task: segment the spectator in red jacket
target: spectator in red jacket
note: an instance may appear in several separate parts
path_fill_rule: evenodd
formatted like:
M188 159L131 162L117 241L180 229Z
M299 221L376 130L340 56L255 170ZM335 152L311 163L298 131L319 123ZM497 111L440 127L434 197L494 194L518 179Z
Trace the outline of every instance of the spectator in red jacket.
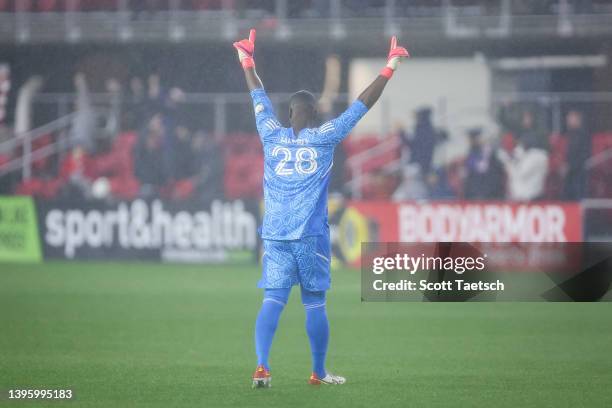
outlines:
M79 198L84 199L90 196L90 178L88 175L88 165L89 157L85 150L81 145L77 145L70 151L68 155L64 157L60 165L59 174L60 180L64 183L60 190L60 196L72 199Z

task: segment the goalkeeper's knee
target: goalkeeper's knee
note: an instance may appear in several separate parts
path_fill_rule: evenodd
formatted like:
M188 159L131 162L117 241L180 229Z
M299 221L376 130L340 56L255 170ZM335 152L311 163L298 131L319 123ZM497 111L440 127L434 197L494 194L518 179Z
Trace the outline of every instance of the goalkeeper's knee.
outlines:
M317 308L325 307L326 301L326 291L309 291L301 287L301 292L302 302L306 310Z
M277 289L264 289L264 296L263 301L264 303L268 302L272 302L280 305L284 307L287 303L290 295L291 288L281 288Z

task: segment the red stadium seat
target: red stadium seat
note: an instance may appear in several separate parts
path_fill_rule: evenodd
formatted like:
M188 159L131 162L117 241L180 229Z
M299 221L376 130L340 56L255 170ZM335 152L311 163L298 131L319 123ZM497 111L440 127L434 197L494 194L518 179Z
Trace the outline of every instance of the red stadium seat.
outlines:
M30 180L25 180L20 183L17 187L15 191L16 195L26 195L33 196L36 192L41 190L42 186L42 180L38 179L28 179Z
M107 153L97 155L91 158L88 166L89 170L88 174L93 178L104 177L131 177L133 174L133 164L132 149L137 140L137 134L133 132L126 132L117 136L113 143L111 151Z
M15 191L16 195L41 196L42 197L45 190L45 180L37 178L32 178L27 180L22 181L17 187Z
M190 198L193 194L195 190L195 185L191 179L186 179L182 180L179 180L173 183L172 188L171 198L177 200L182 200Z
M16 0L14 3L14 7L15 11L26 12L32 11L33 7L32 0Z
M64 156L60 163L59 170L59 177L63 180L68 180L74 172L79 171L81 167L85 177L91 179L91 167L89 164L91 160L89 156L85 152L80 161L73 158L71 154Z
M57 0L38 0L36 6L36 11L45 12L49 12L58 11L58 5L59 1Z
M359 167L363 174L373 175L364 181L362 192L362 197L369 199L379 199L384 197L388 198L397 186L397 181L394 177L382 175L380 172L386 165L400 159L401 149L394 148L392 149L383 149L379 153L373 154L360 164ZM378 146L382 143L390 143L390 138L382 139L376 135L365 135L355 139L348 138L343 141L343 145L349 161L353 157ZM350 164L347 168L352 171Z
M10 156L7 154L0 154L0 169L1 169L11 161L11 156Z
M128 200L135 199L138 195L140 188L140 184L138 180L132 176L127 177L115 177L109 178L111 188L111 192L114 197L121 199Z
M133 147L136 143L138 139L138 134L135 132L123 132L117 136L113 142L113 151L131 151Z
M50 163L50 157L45 157L34 160L32 163L32 167L33 171L37 174L43 174L48 172L48 166ZM32 151L34 152L38 150L47 146L53 142L53 134L47 134L42 136L35 140L32 144Z
M223 139L224 161L224 187L226 198L260 198L262 193L261 180L263 176L263 156L261 144L259 137L255 134L236 133L229 135Z
M234 133L229 135L223 139L223 144L226 156L231 157L247 154L261 154L261 143L257 134Z
M64 184L64 181L58 178L55 178L50 180L46 180L43 185L41 193L42 197L46 199L51 199L57 197L58 194L61 188Z
M224 181L226 198L230 199L243 198L260 198L262 193L263 161L263 157L261 154L257 155L247 154L238 158L234 157L233 160L225 160L225 176Z

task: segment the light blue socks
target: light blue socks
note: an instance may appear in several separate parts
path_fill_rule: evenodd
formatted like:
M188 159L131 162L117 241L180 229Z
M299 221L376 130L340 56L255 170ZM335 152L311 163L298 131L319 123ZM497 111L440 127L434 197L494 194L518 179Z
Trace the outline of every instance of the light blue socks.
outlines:
M329 338L329 326L326 311L326 291L312 292L302 289L301 294L306 316L305 325L311 348L313 372L320 378L326 377L325 362ZM289 298L291 288L282 289L265 289L263 302L256 321L255 332L255 342L258 365L262 365L269 370L269 355L271 347L281 314Z
M310 342L312 358L313 371L320 378L324 378L326 374L325 365L329 336L329 326L325 307L326 295L326 291L310 292L302 289L302 302L304 306L306 315L306 329Z
M258 365L262 365L269 370L269 354L274 336L277 328L280 317L289 297L291 288L284 288L282 289L265 289L263 302L256 321L255 332L255 338L256 352L258 361Z

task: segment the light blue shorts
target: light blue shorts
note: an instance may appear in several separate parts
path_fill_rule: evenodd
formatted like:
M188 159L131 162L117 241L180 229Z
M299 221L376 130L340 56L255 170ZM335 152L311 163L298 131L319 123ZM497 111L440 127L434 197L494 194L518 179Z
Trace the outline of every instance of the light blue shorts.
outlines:
M258 287L267 289L288 288L298 284L304 289L311 291L320 291L329 290L331 281L330 270L331 249L329 235L303 237L299 240L285 241L263 240L263 259L262 278L258 283Z

